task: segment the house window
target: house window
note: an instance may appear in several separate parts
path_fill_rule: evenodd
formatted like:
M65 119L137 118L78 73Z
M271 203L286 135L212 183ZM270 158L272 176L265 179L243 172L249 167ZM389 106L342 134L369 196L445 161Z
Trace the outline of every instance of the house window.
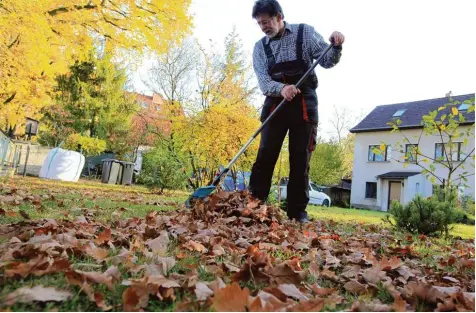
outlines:
M140 102L142 103L140 103L142 107L142 108L147 109L148 107L148 106L147 102L143 101Z
M384 162L389 160L390 159L391 147L390 145L385 146L385 149L382 151L379 145L371 145L370 147L369 145L368 157L368 161L373 162ZM377 152L376 150L380 151L380 153L375 153Z
M462 161L466 156L466 155L463 150L463 146L462 142L453 142L450 150L447 144L440 143L436 143L435 146L435 159L439 161L443 161L447 160L446 154L450 154L451 152L451 160L454 161Z
M412 163L416 163L417 159L417 155L418 145L416 144L406 144L405 149L405 157L406 157L405 161Z
M375 182L366 182L366 187L365 198L377 199L377 183Z
M403 115L406 110L407 109L400 109L402 110L397 110L393 115L393 117L399 117Z
M470 105L469 103L462 103L458 108L459 111L465 111L469 109Z

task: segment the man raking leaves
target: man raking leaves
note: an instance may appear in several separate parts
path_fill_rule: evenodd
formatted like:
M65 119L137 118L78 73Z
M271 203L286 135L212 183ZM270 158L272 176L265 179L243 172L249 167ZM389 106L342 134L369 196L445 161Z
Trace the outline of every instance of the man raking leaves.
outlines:
M339 62L344 36L338 32L334 32L330 38L332 45L327 44L319 34L311 26L304 24L289 24L284 21L284 15L280 4L275 0L258 0L253 7L252 16L266 35L254 45L253 64L260 88L266 98L261 114L262 125L253 135L227 166L214 180L211 185L197 189L186 202L189 207L194 200L202 199L211 194L239 157L248 147L258 134L262 133L258 154L252 169L249 188L253 197L265 202L270 191L272 176L285 136L289 130L290 173L288 188L287 214L289 218L303 222L307 221L306 207L309 201L308 181L309 177L309 160L315 147L318 118L316 90L318 83L314 68L319 64L326 69L332 67Z

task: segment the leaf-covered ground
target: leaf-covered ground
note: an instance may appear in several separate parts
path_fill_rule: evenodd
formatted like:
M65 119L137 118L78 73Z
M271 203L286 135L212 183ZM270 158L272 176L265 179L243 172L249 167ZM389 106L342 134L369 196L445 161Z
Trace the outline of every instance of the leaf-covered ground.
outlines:
M17 179L0 183L0 309L20 311L56 310L91 311L136 311L322 311L474 311L474 239L443 239L409 235L391 231L380 224L371 224L359 221L338 222L326 219L318 219L303 225L288 221L277 207L256 204L246 193L218 193L189 210L182 209L183 193L159 197L144 189L96 184L64 184L29 178Z

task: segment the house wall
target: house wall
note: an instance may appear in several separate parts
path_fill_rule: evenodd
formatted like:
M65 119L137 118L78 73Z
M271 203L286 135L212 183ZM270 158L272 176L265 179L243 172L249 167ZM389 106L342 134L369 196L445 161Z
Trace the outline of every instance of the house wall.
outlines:
M388 180L377 179L378 175L394 171L420 172L422 168L417 165L411 163L406 167L394 160L390 160L385 162L372 162L368 161L369 145L379 145L382 143L392 145L393 148L397 142L403 143L403 134L398 132L381 131L383 132L372 132L356 133L354 153L354 159L353 176L351 198L351 205L355 207L369 208L379 210L386 210L388 199ZM402 197L402 201L406 203L415 197L416 190L416 183L419 183L420 192L424 197L432 195L432 185L431 181L422 175L416 175L404 180L404 185ZM441 143L441 139L437 136L423 135L420 141L420 150L424 154L434 158L435 154L435 143ZM365 199L366 182L377 182L377 199ZM404 130L403 133L413 144L417 143L422 130L420 129L413 129L411 130ZM460 131L472 130L472 135L469 139L469 145L463 148L468 153L475 147L474 130L474 125L472 126L462 126ZM469 176L467 184L470 187L464 189L463 193L470 195L474 198L475 194L475 183L474 176ZM475 173L474 162L471 158L465 164L466 169L459 168L453 178L457 177L457 174L467 171L471 174ZM436 175L440 177L447 177L448 170L441 165L436 165ZM392 148L391 153L391 159L403 160L403 155ZM441 184L438 181L434 184Z

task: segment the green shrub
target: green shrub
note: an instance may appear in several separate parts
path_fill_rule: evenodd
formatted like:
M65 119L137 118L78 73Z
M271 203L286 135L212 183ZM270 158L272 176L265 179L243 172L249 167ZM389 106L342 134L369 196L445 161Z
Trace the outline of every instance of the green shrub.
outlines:
M469 214L461 208L455 208L454 212L455 216L455 218L454 222L457 223L469 225L474 225L475 222L474 217Z
M80 134L76 133L68 136L63 145L63 148L76 151L79 151L79 146L81 146L82 153L87 156L93 156L98 155L106 150L107 144L105 140L83 136Z
M460 206L463 211L474 216L475 214L475 202L471 195L462 195L460 198L459 206L460 204Z
M435 235L444 233L448 235L450 224L454 223L458 216L456 209L456 191L441 189L434 195L428 198L424 198L418 195L412 201L405 205L395 201L391 205L390 212L394 217L396 223L395 226L400 229L415 233L427 235ZM392 223L389 218L385 221Z
M187 176L183 164L172 155L167 149L161 147L157 147L152 150L144 154L142 168L141 172L138 178L138 182L143 184L152 188L158 188L161 194L165 189L182 189L186 186Z

